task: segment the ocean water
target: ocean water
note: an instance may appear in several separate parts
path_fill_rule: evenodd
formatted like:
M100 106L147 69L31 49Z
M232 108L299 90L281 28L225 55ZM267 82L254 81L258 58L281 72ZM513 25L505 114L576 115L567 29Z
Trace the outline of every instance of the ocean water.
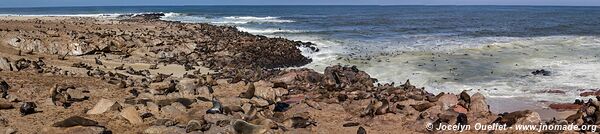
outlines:
M404 83L408 78L414 85L423 86L433 93L446 92L458 93L463 90L482 93L491 98L511 98L530 101L572 102L584 90L600 89L600 7L501 6L156 6L154 7L71 7L0 9L0 15L51 16L84 16L113 17L123 14L158 12L167 13L162 19L190 23L206 23L236 26L239 30L271 37L283 37L289 39L314 42L321 51L315 52L303 48L303 54L312 58L314 62L305 66L320 71L332 64L355 65L383 82ZM535 76L530 73L539 69L551 70L551 76ZM566 94L547 93L548 90L561 90Z

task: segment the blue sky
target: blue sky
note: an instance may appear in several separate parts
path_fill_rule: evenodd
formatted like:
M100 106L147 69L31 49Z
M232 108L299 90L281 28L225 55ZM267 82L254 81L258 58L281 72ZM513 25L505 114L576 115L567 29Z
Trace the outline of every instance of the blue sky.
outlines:
M59 6L113 6L136 5L553 5L576 6L600 6L600 0L1 0L0 7L36 7Z

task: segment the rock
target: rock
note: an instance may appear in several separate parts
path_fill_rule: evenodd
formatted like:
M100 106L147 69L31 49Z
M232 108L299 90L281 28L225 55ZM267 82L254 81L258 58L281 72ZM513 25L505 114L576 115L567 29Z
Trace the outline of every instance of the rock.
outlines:
M13 128L8 128L5 130L5 134L15 134L17 131Z
M441 95L438 99L438 103L441 103L442 105L443 110L445 110L449 109L453 106L458 104L459 100L458 102L458 97L456 95L450 94L445 94Z
M581 98L582 97L595 96L600 96L600 91L586 91L588 92L584 92L580 93Z
M203 118L206 122L214 124L218 122L219 121L223 120L227 120L230 118L226 115L220 114L205 114Z
M1 58L0 59L0 71L13 71L13 69L11 65L9 60L7 58L3 57Z
M143 120L140 115L137 111L135 107L131 106L132 107L127 107L122 110L120 114L123 118L127 119L131 124L137 125L139 124L143 124Z
M550 76L551 74L551 72L543 69L539 70L536 70L532 72L530 72L534 75L535 75Z
M489 113L489 107L487 104L483 95L479 93L475 93L470 99L471 101L469 105L469 112L476 113Z
M234 122L233 125L234 130L239 134L262 134L267 132L267 128L264 128L264 127L252 124L249 123L241 120L238 120Z
M144 130L144 134L180 134L187 133L185 129L174 126L166 127L168 126L151 126Z
M460 105L456 105L455 106L454 105L452 109L454 112L461 113L466 113L469 111L467 109Z
M78 116L73 116L71 117L70 117L61 121L57 122L52 125L52 127L65 127L82 126L97 126L98 124L98 122L88 119Z
M268 106L269 104L270 103L266 100L258 98L252 98L250 101L251 103L257 106L264 107Z
M194 98L195 93L196 95L196 89L197 87L196 82L197 84L196 80L192 79L186 79L188 78L181 80L180 81L176 86L177 91L178 90L182 97L187 98Z
M552 109L559 110L577 110L582 107L582 105L567 103L553 103L555 104L551 104L548 106Z
M22 104L20 108L20 112L22 116L24 116L30 114L36 113L36 110L35 110L37 107L35 103L33 102L26 102Z
M104 134L108 132L108 130L106 130L106 128L94 126L74 126L76 127L59 128L53 127L49 128L45 128L40 131L40 133L53 134Z
M281 96L288 93L287 89L281 88L271 88L274 86L273 83L267 82L262 80L254 83L255 87L255 94L253 94L257 97L259 97L272 102L275 102L277 97Z
M156 114L160 113L160 107L156 104L152 102L147 102L146 105L147 108L151 113Z
M121 105L115 101L106 99L101 99L91 110L87 111L87 114L101 114L108 111L115 111L121 109Z
M175 107L170 105L168 105L161 108L161 114L166 116L169 117L174 118L180 115L183 115L184 113L185 112L181 111Z

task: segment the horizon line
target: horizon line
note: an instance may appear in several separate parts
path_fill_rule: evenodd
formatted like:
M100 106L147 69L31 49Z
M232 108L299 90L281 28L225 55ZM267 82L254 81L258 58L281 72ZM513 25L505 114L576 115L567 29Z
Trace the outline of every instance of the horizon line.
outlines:
M181 5L84 5L62 6L33 6L1 7L0 5L0 9L5 8L58 8L81 7L153 7L151 6L158 7L166 7L189 6L521 6L526 7L524 6L535 7L600 7L600 5L539 5L535 4L535 5L512 4L500 4L496 5L476 4L458 4L454 5L444 4L408 4L404 5L398 4L392 4L386 5L388 4L378 5L375 4L371 5L362 5L358 4L354 5L350 4L334 4L328 5L330 4L316 5L281 5L275 4L271 5L267 4L263 5L256 4L256 5L252 4L246 5L222 5L218 4L210 5L187 5L183 4Z

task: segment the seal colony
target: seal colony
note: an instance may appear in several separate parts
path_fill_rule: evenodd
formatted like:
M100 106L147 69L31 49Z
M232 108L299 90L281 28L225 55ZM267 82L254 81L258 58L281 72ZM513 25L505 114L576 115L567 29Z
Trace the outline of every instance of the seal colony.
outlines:
M7 133L155 133L231 133L250 134L273 133L418 133L441 132L428 128L428 124L439 124L433 128L446 124L505 124L509 126L520 124L600 124L600 103L595 99L569 104L556 104L557 107L574 107L579 110L571 116L545 121L541 120L539 114L528 110L497 114L491 113L483 95L478 93L471 95L466 92L458 94L446 93L432 94L407 82L403 83L379 83L367 73L354 66L333 65L328 67L321 73L306 68L281 69L285 67L299 67L312 61L302 55L298 47L307 47L318 52L312 43L293 41L281 38L269 38L238 31L235 27L220 26L163 21L158 19L163 14L142 14L107 18L79 17L0 17L0 88L2 92L0 103L0 128ZM493 130L480 131L467 131L473 133L492 132Z

